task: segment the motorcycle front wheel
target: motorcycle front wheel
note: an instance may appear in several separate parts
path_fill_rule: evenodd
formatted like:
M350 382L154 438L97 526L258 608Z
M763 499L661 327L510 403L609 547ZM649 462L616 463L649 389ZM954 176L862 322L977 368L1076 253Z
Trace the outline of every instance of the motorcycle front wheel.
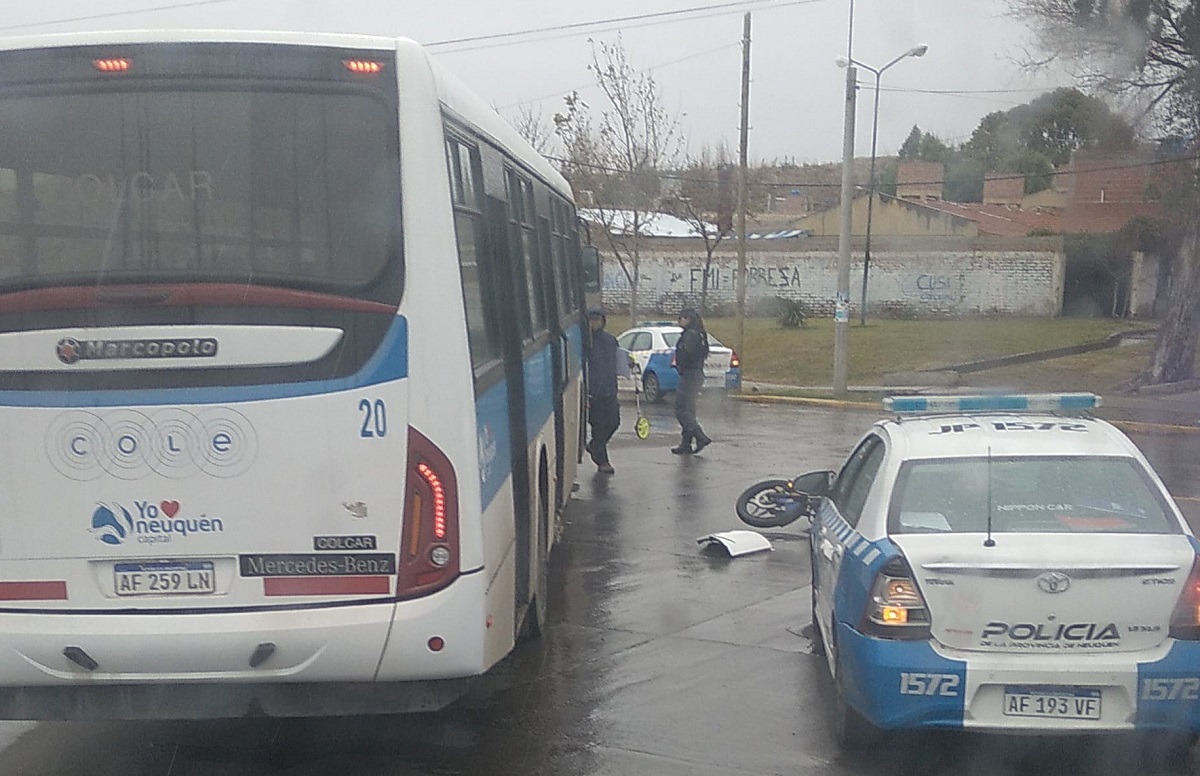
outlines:
M757 528L771 528L785 526L796 520L803 513L803 502L789 489L787 480L779 479L768 479L755 484L746 489L736 500L736 511L739 517L744 523Z

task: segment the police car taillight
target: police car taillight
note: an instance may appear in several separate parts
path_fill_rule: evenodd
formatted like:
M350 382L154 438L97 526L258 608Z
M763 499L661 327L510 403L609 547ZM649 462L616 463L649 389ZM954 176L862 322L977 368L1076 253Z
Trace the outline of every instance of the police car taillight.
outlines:
M1186 640L1200 640L1200 556L1194 560L1189 576L1172 615L1170 626L1170 636L1177 639Z
M908 564L903 558L897 557L887 562L878 573L871 589L863 622L862 630L869 635L894 639L928 639L930 632L930 618L926 603L918 587Z

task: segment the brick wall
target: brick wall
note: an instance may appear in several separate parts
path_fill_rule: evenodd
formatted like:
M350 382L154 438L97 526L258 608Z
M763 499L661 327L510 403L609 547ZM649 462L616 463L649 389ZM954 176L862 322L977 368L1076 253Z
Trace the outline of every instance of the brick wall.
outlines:
M1060 238L951 238L940 240L873 240L868 297L868 314L888 317L923 318L999 315L1054 317L1062 311L1065 259ZM838 269L837 239L812 238L771 242L755 241L748 244L746 302L749 314L768 314L777 298L803 301L814 315L832 316ZM704 277L704 250L699 241L654 241L642 247L639 289L640 314L662 313L668 316L682 307L699 305ZM730 313L736 308L736 243L721 244L709 274L708 308L711 314ZM619 309L629 304L629 283L616 261L604 252L602 303L608 309ZM862 244L853 250L850 289L853 316L858 312L862 287Z

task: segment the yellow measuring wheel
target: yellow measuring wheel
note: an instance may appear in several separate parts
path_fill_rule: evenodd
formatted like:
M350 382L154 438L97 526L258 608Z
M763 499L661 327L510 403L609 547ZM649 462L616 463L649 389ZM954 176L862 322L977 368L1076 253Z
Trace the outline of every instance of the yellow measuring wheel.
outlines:
M648 438L650 431L650 423L647 417L640 415L639 416L635 424L635 432L638 438L644 440Z

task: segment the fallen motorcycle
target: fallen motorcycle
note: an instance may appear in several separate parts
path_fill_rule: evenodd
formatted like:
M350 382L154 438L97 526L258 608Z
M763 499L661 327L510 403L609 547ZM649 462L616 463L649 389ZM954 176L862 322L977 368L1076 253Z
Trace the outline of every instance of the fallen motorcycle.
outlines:
M834 473L826 471L808 473L790 480L778 479L767 479L754 484L741 493L736 500L735 507L738 516L744 523L757 528L772 528L786 526L802 518L808 523L832 485Z

